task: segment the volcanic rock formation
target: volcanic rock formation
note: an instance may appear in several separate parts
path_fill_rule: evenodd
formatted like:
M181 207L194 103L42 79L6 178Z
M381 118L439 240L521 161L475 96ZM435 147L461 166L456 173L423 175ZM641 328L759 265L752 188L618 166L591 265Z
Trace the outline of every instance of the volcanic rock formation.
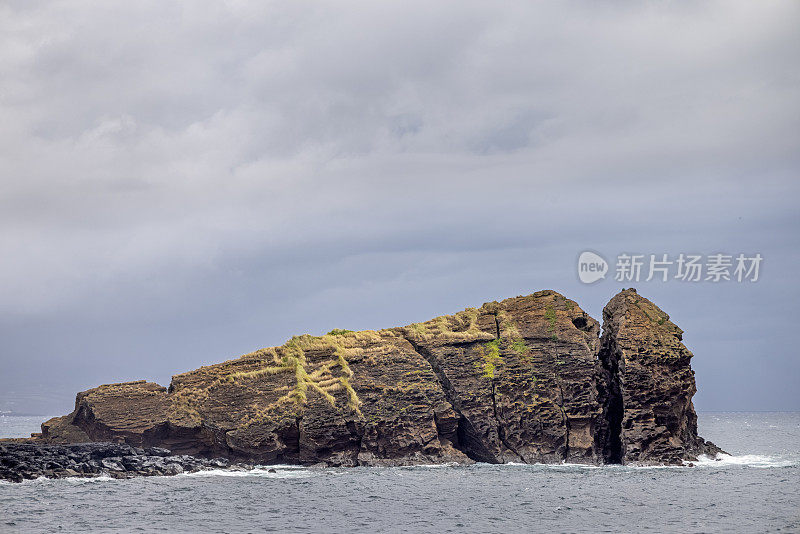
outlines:
M41 477L54 478L80 477L89 478L105 475L115 478L127 478L135 476L167 476L213 469L245 469L252 466L231 465L227 458L203 459L185 455L179 456L170 454L168 450L154 447L146 448L135 448L125 444L95 443L64 445L42 445L12 442L0 444L0 480L20 482Z
M145 381L105 385L78 394L73 413L47 421L32 442L51 444L111 441L138 447L162 447L179 454L262 463L292 463L340 466L462 462L556 462L662 464L695 459L698 454L715 454L719 448L697 436L696 416L690 399L696 390L690 363L692 355L681 342L682 331L657 307L630 288L615 296L603 311L604 329L572 300L550 290L496 302L404 327L358 332L335 330L324 336L298 335L279 347L263 349L239 358L174 376L168 389Z

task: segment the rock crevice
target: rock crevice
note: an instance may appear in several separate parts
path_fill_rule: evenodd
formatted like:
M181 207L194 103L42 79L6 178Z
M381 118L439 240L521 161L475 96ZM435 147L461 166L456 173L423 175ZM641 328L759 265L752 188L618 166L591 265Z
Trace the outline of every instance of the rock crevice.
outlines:
M471 459L478 462L499 463L499 461L490 451L479 435L471 421L461 411L461 403L458 395L441 364L433 353L409 336L405 336L406 341L410 344L414 351L427 361L441 385L445 397L458 416L458 424L456 448L462 452Z
M598 382L599 398L602 408L602 415L596 436L598 449L602 452L602 457L605 463L616 464L622 463L623 453L621 437L624 410L621 381L619 367L620 357L613 336L607 336L601 345L599 355L600 369L598 375Z
M570 433L570 423L564 405L564 394L563 387L558 377L554 377L558 386L559 392L559 408L561 411L563 418L563 422L565 430L564 457L564 461L569 460L569 451L570 445L569 441Z
M491 394L492 396L492 407L494 416L497 426L497 434L500 441L505 447L515 455L524 463L528 463L522 454L521 454L509 443L505 436L505 431L500 417L498 417L496 394L496 386L493 379L491 384L492 390Z

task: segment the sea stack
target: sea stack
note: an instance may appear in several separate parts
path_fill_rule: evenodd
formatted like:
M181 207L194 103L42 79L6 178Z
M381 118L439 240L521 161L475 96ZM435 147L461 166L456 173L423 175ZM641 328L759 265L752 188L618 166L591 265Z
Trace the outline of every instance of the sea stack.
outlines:
M73 413L47 421L32 442L50 444L110 441L137 447L159 447L181 454L248 462L340 466L468 462L677 464L720 449L698 437L692 397L696 390L690 351L682 344L682 331L655 305L630 289L617 294L604 309L602 337L600 324L571 300L550 289L406 326L375 331L335 330L323 336L297 335L282 346L263 349L239 358L174 376L168 388L144 381L104 385L78 394Z

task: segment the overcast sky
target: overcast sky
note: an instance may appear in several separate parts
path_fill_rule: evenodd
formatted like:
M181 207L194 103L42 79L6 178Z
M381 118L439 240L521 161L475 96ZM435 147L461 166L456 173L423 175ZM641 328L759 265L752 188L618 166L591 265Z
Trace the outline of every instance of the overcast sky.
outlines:
M613 263L618 253L761 254L764 258L758 283L654 281L633 284L683 327L698 378L698 410L800 410L797 304L800 300L800 3L789 1L649 2L202 2L3 1L0 11L0 410L38 414L70 412L76 392L103 383L144 378L166 385L173 374L282 342L296 333L387 327L418 321L489 301L552 287L573 299L599 320L603 306L623 285L610 276L590 286L578 282L575 264L580 251L594 249Z

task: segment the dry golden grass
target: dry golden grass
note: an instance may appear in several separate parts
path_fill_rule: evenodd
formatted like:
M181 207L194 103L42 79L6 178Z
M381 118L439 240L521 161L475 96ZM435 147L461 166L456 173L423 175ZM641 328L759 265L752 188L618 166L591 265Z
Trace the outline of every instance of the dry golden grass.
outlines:
M447 343L454 343L482 341L487 341L494 338L493 334L481 330L477 324L479 309L469 308L452 316L441 316L422 323L414 323L401 329L406 334L414 339L419 340Z
M487 318L492 315L496 317L504 347L508 346L521 356L528 351L518 327L498 302L490 302L479 308L469 308L454 315L437 317L431 320L398 328L375 331L354 331L336 329L323 336L302 335L293 337L282 346L261 349L226 362L205 367L173 377L171 415L193 421L199 420L205 404L217 388L250 388L263 390L266 385L275 395L254 411L273 414L275 407L301 409L308 401L310 395L318 395L331 405L338 408L336 400L346 398L346 408L360 415L361 402L352 385L354 374L349 362L354 358L359 358L362 365L378 364L380 359L399 349L395 340L410 339L435 343L483 343L485 352L481 371L487 376L495 374L495 366L503 361L493 344L497 334L493 317ZM266 377L284 375L280 380L265 382Z
M332 406L337 407L335 392L344 391L348 407L359 416L361 402L350 383L353 373L347 359L364 353L363 344L382 342L382 334L372 331L353 332L341 330L324 336L301 335L293 337L282 346L264 349L247 354L235 360L201 368L195 371L174 377L173 384L178 384L171 396L171 417L199 423L202 404L217 387L253 387L259 378L284 373L293 377L293 384L287 392L270 405L285 405L289 400L299 407L308 402L308 395L312 393L318 394ZM273 412L269 405L256 410L260 413ZM258 421L261 417L249 417L248 421Z

